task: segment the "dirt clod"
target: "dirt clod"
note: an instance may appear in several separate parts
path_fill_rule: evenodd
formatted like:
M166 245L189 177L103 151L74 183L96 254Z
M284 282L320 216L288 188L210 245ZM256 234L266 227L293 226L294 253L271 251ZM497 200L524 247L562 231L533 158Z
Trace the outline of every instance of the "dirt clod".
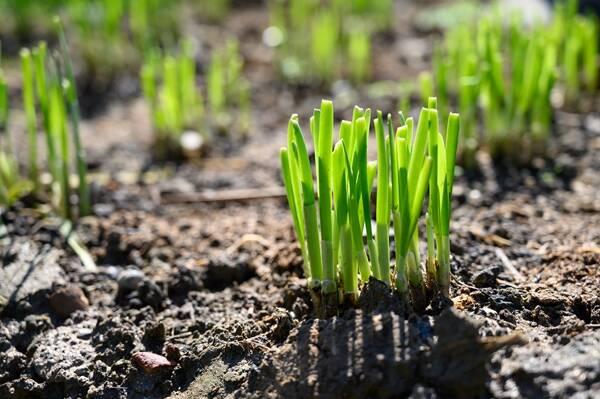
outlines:
M53 311L62 318L67 318L74 312L80 310L86 310L89 306L89 301L80 287L70 283L69 285L55 289L49 297L49 304Z

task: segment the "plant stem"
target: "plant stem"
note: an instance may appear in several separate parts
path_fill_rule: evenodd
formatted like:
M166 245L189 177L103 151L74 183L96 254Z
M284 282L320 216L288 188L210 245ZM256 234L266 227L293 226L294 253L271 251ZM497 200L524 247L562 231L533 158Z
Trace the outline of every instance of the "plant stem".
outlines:
M450 275L450 245L449 236L445 235L437 237L436 241L438 246L438 269L437 273L438 281L438 285L440 290L445 297L449 297Z

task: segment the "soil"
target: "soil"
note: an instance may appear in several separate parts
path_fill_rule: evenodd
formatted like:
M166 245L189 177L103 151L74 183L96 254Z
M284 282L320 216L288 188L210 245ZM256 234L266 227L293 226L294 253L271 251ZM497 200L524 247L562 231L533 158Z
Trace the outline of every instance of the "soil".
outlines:
M600 393L600 114L557 113L552 145L562 151L525 169L491 162L484 152L478 155L479 173L460 171L455 185L452 230L452 304L417 314L406 309L392 293L374 279L364 287L357 308L342 310L336 318L315 319L285 198L217 199L225 193L265 193L280 186L278 150L285 142L286 120L292 112L306 117L324 96L333 95L327 88L288 86L273 79L272 53L260 44L260 34L268 22L263 5L237 6L221 27L198 25L192 29L202 39L230 31L242 38L241 49L247 61L245 72L253 84L253 125L249 138L218 139L213 151L201 161L166 165L153 162L148 151L152 137L147 110L139 98L118 100L85 122L83 135L94 177L94 216L80 219L76 231L97 262L97 270L86 269L60 236L57 223L19 205L2 216L9 232L0 238L0 398L328 398L563 397L592 398ZM376 49L387 56L374 62L376 79L413 78L429 55L431 38L408 27L415 10L410 4L398 10L398 28L376 39ZM361 104L392 112L395 98L365 98L365 93L338 86L333 90L334 104L354 95ZM420 46L424 59L407 59L399 42ZM349 117L353 101L336 109L336 116ZM212 201L196 201L198 194L213 195Z

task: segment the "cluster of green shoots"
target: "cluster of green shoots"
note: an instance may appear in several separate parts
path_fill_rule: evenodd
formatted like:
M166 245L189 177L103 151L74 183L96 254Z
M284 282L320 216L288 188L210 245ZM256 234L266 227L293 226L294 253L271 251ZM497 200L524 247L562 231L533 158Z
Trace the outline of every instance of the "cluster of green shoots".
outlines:
M580 107L579 101L582 93L595 94L598 88L598 78L599 66L598 61L600 26L596 17L577 15L578 0L570 0L565 3L557 3L554 12L555 16L548 30L548 34L552 36L558 42L559 52L560 82L564 87L566 104L571 107Z
M198 10L199 17L207 20L211 22L219 22L223 20L228 14L231 8L231 0L207 0L203 1L196 2Z
M60 15L71 37L75 39L73 45L75 55L92 77L99 81L107 81L123 70L136 70L139 66L139 61L144 50L157 43L168 43L178 36L177 15L181 1L177 0L62 0L19 0L4 2L0 7L0 12L8 18L3 19L5 32L16 38L19 43L26 43L41 37L49 39L54 37L54 31L48 23L48 15Z
M304 261L304 270L319 314L328 315L335 313L339 301L355 304L361 288L372 277L395 287L401 298L418 309L424 309L430 296L438 292L448 297L450 280L450 256L449 235L452 191L459 126L458 114L450 114L445 135L440 132L435 98L430 98L427 108L421 110L415 131L413 118L406 118L400 113L400 126L395 129L392 117L378 112L373 121L377 144L377 161L368 162L367 148L371 127L371 111L355 107L351 121L342 120L339 126L338 139L334 147L334 112L332 102L324 100L310 119L310 131L314 143L317 187L315 192L308 148L296 114L291 117L288 127L288 146L280 151L283 178L296 234ZM429 188L429 204L427 222L428 257L425 274L422 269L419 251L418 222L421 216L424 199ZM375 179L377 187L375 232L371 224L371 195ZM395 267L391 267L390 228L393 224L395 245Z
M316 79L326 82L341 78L349 78L358 84L369 78L371 66L371 39L373 32L388 29L391 24L393 1L387 0L368 1L362 0L343 1L335 0L324 2L317 0L271 0L269 4L271 26L268 31L273 38L268 38L266 43L277 47L277 53L280 70L284 78L294 81Z
M21 50L23 108L26 119L28 157L26 178L21 178L19 169L8 132L8 96L6 92L6 84L0 82L0 129L3 133L3 146L0 158L0 166L3 185L0 196L1 204L8 207L24 194L31 191L39 198L47 197L54 206L59 215L66 219L74 219L77 215L84 216L90 213L90 194L87 178L87 166L81 142L79 125L80 113L73 73L65 35L57 18L55 22L59 39L60 49L49 56L46 44L42 42L32 50L26 49ZM47 168L47 173L43 173L38 155L38 130L44 131ZM72 201L76 197L78 204L78 211L74 211ZM70 175L74 167L77 177Z
M9 94L8 85L4 77L2 69L0 69L0 205L8 207L12 205L20 198L30 192L32 188L30 182L20 176L18 164L14 154L10 136L8 134L9 102Z
M596 20L576 15L577 1L569 1L567 5L558 5L552 23L526 27L520 15L512 15L508 26L498 11L478 19L474 25L460 25L447 32L444 43L435 49L433 59L433 74L426 72L420 76L421 97L426 97L435 91L438 95L441 110L447 109L450 103L455 103L463 118L463 128L461 152L465 166L473 167L475 152L480 148L486 148L494 158L512 161L529 162L533 156L545 154L553 119L552 94L557 85L563 85L568 98L576 99L583 89L594 91L597 86L598 30ZM482 130L478 132L478 122L481 118L483 122Z
M196 62L193 42L189 41L184 42L178 54L168 55L159 50L148 53L141 71L141 81L144 95L150 107L154 129L156 134L156 148L162 151L161 158L180 153L182 136L186 131L195 132L205 139L210 138L212 131L225 132L235 130L245 135L249 129L250 109L249 83L241 75L243 64L236 41L230 40L225 47L215 50L205 80L205 96L196 83ZM235 105L238 110L237 125L234 126L230 111ZM211 116L210 120L204 117L206 107Z

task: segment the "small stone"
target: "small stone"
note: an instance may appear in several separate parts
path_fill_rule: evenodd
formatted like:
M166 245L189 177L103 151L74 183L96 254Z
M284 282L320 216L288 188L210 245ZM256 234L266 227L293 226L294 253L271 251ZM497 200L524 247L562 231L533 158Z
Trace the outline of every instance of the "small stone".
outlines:
M117 279L119 290L127 292L136 289L143 280L145 275L141 270L137 269L127 269L120 272Z
M596 134L600 134L600 115L598 114L589 114L585 119L584 125L586 130L588 130L588 131Z
M143 340L146 341L164 342L166 335L166 330L165 325L161 322L147 326L144 332Z
M515 315L510 311L507 309L501 309L499 313L500 317L506 321L507 321L514 324L516 321Z
M80 310L86 310L89 306L89 301L79 286L71 284L64 287L60 287L51 294L49 298L49 302L50 306L55 313L61 317L66 318L70 316L74 312Z
M489 269L485 269L475 274L472 279L474 285L479 288L486 287L494 287L496 284L496 275Z
M101 272L104 274L114 280L117 280L119 275L121 271L120 268L111 265L111 266L102 267Z
M168 359L163 356L150 352L136 352L132 358L132 362L142 369L145 373L149 374L153 374L170 367L174 366L174 363L170 362Z
M531 293L529 298L529 302L533 304L540 304L544 306L555 306L563 304L567 302L566 298L565 298L550 291L542 291L536 292Z
M199 155L204 145L204 137L199 133L195 131L185 131L181 136L180 143L185 155L192 158Z
M147 278L142 281L142 282L137 289L137 297L141 300L143 304L148 305L155 309L155 310L164 308L164 302L168 299L166 294L157 283Z
M167 358L168 359L174 362L180 360L181 356L181 352L179 348L175 345L171 343L167 343L165 346L165 351Z
M94 214L100 217L107 217L111 215L114 211L115 208L113 204L103 203L98 203L93 206L93 208Z

